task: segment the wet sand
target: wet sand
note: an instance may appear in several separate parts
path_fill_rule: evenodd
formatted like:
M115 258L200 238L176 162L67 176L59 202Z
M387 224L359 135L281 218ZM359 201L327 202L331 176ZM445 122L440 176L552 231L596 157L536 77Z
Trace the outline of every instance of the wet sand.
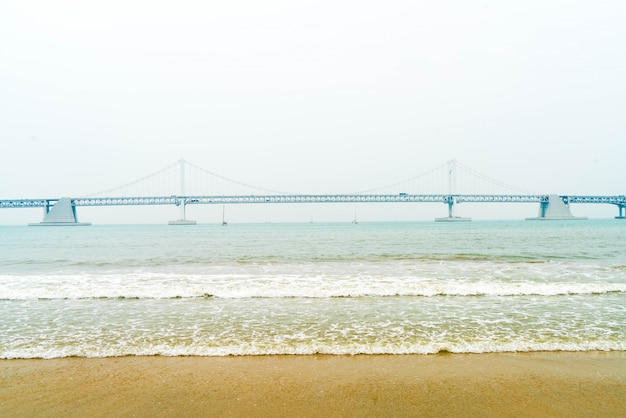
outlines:
M46 360L0 360L0 417L60 416L69 417L88 416L151 417L155 416L312 417L465 417L469 416L490 417L514 416L535 417L557 416L578 417L626 417L626 352L558 353L451 354L434 355L288 356L202 357L161 357L73 358Z

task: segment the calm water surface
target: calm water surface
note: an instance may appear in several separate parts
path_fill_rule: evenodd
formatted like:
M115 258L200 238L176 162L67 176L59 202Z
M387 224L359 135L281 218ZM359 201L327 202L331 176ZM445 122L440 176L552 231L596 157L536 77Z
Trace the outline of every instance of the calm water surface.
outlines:
M0 358L49 358L71 356L300 354L483 352L554 350L626 350L626 220L590 220L541 222L505 221L458 223L261 224L176 226L0 227Z

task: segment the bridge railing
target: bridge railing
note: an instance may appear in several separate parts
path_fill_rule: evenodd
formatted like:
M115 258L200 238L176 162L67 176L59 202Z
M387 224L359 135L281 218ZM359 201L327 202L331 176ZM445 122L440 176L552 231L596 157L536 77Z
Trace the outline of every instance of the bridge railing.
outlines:
M72 198L72 206L117 206L142 205L221 204L281 203L369 203L384 202L397 203L401 202L414 203L447 203L451 201L458 203L470 202L477 203L539 203L547 201L549 195L506 195L460 194L456 195L440 194L414 194L400 193L398 194L338 194L248 195L213 196L161 196L141 197L135 196L123 197L102 197ZM626 195L603 196L583 195L560 195L561 199L566 203L611 204L617 205L622 207L626 206ZM48 199L16 199L0 200L0 208L25 208L48 207L57 202L60 198Z

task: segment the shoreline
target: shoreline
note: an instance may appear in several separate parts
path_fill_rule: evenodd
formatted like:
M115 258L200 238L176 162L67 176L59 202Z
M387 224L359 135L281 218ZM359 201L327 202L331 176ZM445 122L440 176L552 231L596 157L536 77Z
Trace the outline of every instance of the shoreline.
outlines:
M353 356L299 355L196 357L133 356L100 358L18 359L0 360L0 415L13 417L52 416L242 416L358 417L407 416L473 416L490 417L513 416L595 416L612 417L623 416L626 409L626 352L556 352L408 355L357 355Z

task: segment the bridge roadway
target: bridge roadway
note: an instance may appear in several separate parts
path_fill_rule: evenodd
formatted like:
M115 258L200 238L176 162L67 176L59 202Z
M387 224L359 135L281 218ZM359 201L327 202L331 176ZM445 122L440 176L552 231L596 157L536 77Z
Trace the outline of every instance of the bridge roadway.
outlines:
M530 219L587 219L574 217L569 210L569 203L581 203L612 204L617 206L619 211L618 219L625 219L624 213L626 209L626 196L609 196L507 195L467 194L414 194L401 193L397 194L326 194L280 195L181 196L115 197L94 197L47 199L28 199L0 200L0 208L44 208L44 222L28 225L90 225L76 221L76 206L119 206L142 205L173 205L180 206L182 210L182 219L171 224L195 224L195 221L186 221L185 209L188 204L272 204L281 203L394 203L445 203L448 207L448 217L434 219L438 221L466 221L471 219L454 216L454 206L463 202L532 203L540 203L539 217Z
M486 203L540 203L548 201L549 195L499 195L477 194L401 194L315 194L293 195L274 195L186 196L118 197L93 197L71 198L72 206L119 206L142 205L220 204L303 203L401 203L434 203L455 204L467 202ZM626 196L560 195L565 204L576 203L612 204L618 206L622 211L626 206ZM18 199L0 200L0 208L49 208L57 202L60 198L48 199Z

